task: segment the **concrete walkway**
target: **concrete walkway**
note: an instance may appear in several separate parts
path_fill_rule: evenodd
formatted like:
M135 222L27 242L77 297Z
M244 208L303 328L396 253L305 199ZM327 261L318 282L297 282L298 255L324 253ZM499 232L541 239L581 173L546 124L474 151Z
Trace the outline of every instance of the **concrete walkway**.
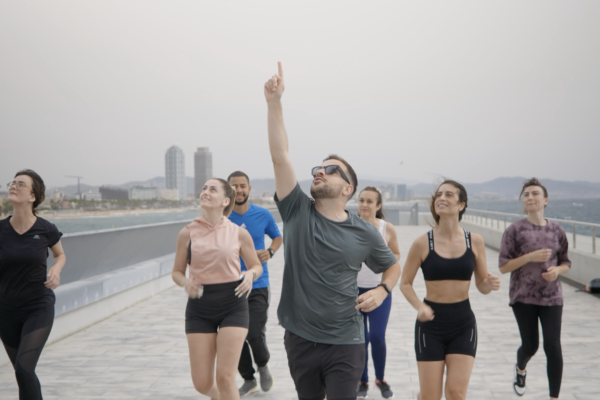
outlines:
M205 399L194 391L190 376L187 343L184 332L184 312L186 299L182 289L175 287L46 348L37 369L46 400L82 399ZM508 276L502 276L502 290L486 296L479 294L472 284L471 302L478 321L479 337L478 351L467 399L517 399L511 387L516 351L520 342L516 323L508 302ZM600 300L584 293L576 293L572 287L563 284L565 299L562 340L565 364L561 400L600 400ZM387 334L388 352L386 379L394 391L396 399L415 399L419 386L413 346L413 331L416 313L395 288L391 316ZM270 366L276 384L269 393L256 393L246 397L250 399L296 399L296 394L289 373L283 343L283 329L277 325L276 312L281 286L283 255L280 251L271 262L272 304L267 334L272 355ZM544 352L541 348L528 366L528 391L523 399L548 399ZM19 399L12 366L0 367L0 400ZM397 227L403 260L413 240L428 230L426 226ZM497 253L488 249L487 255L490 271L497 273ZM419 272L415 285L420 296L425 296L422 276ZM373 387L369 393L371 399L382 398ZM372 365L370 379L374 380Z

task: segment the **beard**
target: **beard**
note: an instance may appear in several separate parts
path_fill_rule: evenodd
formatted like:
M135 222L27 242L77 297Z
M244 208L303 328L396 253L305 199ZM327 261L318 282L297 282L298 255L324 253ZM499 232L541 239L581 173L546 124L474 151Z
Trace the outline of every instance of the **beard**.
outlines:
M310 191L311 195L315 200L320 199L335 199L339 198L343 189L341 185L337 187L325 184L322 184L316 187L312 184Z
M235 201L235 204L239 206L242 205L243 205L247 202L249 198L249 194L245 196L243 200L239 202L237 201Z

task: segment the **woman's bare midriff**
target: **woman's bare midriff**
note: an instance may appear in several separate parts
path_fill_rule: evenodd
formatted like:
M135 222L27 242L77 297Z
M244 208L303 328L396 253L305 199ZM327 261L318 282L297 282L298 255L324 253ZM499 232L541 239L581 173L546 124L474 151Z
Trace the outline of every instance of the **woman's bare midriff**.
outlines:
M427 290L426 299L432 302L439 303L454 303L463 301L467 299L471 281L451 280L443 280L439 281L425 281L426 288Z

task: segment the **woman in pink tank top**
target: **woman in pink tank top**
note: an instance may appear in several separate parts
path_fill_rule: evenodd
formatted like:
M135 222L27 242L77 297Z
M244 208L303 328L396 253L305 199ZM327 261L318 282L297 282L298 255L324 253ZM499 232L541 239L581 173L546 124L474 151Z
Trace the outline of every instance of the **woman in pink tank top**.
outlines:
M225 180L214 178L206 182L200 196L200 205L204 215L195 219L179 233L172 277L176 284L183 287L188 296L185 327L189 346L192 380L197 391L211 398L220 400L239 399L239 393L235 379L242 348L247 335L249 319L247 298L252 288L252 282L262 274L262 266L257 256L251 236L246 230L230 222L227 218L234 206L235 191ZM239 256L246 262L247 271L241 272ZM217 360L215 381L215 359ZM189 274L185 275L189 264Z

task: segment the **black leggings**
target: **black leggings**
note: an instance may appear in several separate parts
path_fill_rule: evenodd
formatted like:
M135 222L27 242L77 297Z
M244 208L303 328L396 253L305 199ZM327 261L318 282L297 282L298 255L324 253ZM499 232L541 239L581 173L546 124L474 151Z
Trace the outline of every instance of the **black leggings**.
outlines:
M246 380L250 380L254 379L255 370L253 366L253 357L257 367L262 367L266 366L270 358L270 353L267 346L266 337L266 325L268 317L269 299L269 287L265 287L252 290L248 299L249 317L249 325L248 334L242 348L238 369L241 376Z
M0 337L12 364L14 368L19 390L19 400L42 400L41 387L35 371L36 366L44 346L50 334L54 318L54 304L45 304L32 309L24 310L0 310Z
M519 327L522 343L521 347L517 350L517 367L522 370L526 369L527 364L537 350L539 345L539 338L538 319L541 321L544 344L544 349L547 359L547 372L549 383L549 387L550 397L559 397L563 368L563 359L560 338L561 332L562 306L541 306L517 302L512 306L515 317Z

